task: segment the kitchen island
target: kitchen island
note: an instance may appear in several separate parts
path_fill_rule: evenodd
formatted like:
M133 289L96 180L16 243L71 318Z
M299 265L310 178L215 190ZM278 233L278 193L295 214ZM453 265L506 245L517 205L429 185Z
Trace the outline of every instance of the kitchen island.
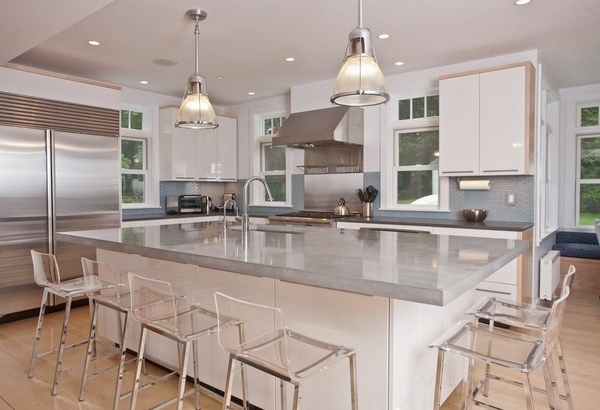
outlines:
M285 318L291 326L326 340L357 348L359 401L361 408L376 409L428 408L432 405L435 355L426 345L463 316L463 312L476 300L474 286L524 252L529 246L528 241L476 238L429 234L347 230L323 228L263 227L245 234L231 226L224 235L217 222L70 232L58 234L59 240L96 246L99 260L112 262L120 270L157 270L180 291L202 303L211 304L211 294L216 290L255 302L275 305L283 309ZM310 409L349 408L347 366L339 364L318 375L306 385L304 403ZM203 342L201 381L222 390L226 368L226 356L220 352L215 339ZM254 374L250 380L251 402L267 409L275 407L275 382ZM150 339L149 353L164 364L175 363L176 351L166 349L158 340ZM462 377L447 371L446 395ZM109 336L114 332L107 318L101 331Z

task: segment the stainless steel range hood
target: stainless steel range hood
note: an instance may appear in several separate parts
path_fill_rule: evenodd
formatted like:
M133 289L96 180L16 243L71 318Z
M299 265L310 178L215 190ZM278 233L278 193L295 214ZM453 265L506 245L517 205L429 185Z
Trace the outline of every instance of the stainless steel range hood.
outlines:
M363 112L362 108L341 106L291 114L274 136L272 141L273 145L307 149L322 147L330 147L346 145L362 145L364 128Z

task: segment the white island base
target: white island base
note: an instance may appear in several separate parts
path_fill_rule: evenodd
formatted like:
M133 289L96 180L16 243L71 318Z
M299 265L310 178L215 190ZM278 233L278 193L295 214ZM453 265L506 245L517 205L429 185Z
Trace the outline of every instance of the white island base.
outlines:
M112 263L120 272L157 270L164 280L168 280L175 286L173 291L214 309L213 293L217 290L240 299L281 307L285 320L290 327L324 340L358 349L357 360L359 409L384 410L428 409L432 407L437 352L426 345L463 317L464 313L476 300L475 291L468 291L443 307L296 284L269 278L251 276L140 256L97 249L97 260ZM306 381L303 393L303 408L314 410L350 409L349 374L347 361L343 361ZM210 336L200 342L200 377L201 382L223 391L227 366L227 355L219 348L216 336ZM278 408L278 383L271 377L255 371L249 371L250 402L266 410ZM169 341L151 334L147 346L148 355L161 364L175 368L177 353L176 346ZM101 335L116 341L116 321L113 312L101 312L98 329ZM444 397L462 380L462 365L446 366ZM126 347L136 351L139 338L139 326L131 322ZM239 375L236 374L234 394L241 398Z

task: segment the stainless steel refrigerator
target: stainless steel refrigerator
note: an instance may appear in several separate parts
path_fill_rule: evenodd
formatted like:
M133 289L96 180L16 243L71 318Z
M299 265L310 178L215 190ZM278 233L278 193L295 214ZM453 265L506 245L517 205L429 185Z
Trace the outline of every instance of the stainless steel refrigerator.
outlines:
M54 232L115 227L120 226L120 182L119 141L118 136L104 136L7 126L0 126L0 316L40 307L42 290L34 283L30 249L57 254L62 280L82 275L80 259L82 255L95 259L95 249L55 241Z

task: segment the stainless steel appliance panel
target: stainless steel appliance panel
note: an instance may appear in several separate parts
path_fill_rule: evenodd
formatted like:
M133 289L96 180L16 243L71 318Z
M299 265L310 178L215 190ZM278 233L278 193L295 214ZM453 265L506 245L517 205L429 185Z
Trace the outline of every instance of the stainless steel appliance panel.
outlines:
M333 211L341 197L345 199L346 205L351 212L358 213L362 212L362 204L355 195L357 189L363 186L363 173L349 173L345 174L304 175L304 208L307 210L318 210Z
M43 252L49 252L49 233L47 195L48 189L46 174L46 144L44 131L13 127L0 126L0 316L6 314L39 306L42 290L34 283L31 260L30 248Z
M54 171L53 179L54 187L54 232L116 227L120 226L119 187L120 170L118 138L74 133L54 132L54 147L53 151ZM95 248L58 242L54 244L54 250L61 268L61 278L66 279L82 275L80 257L84 256L95 259Z

